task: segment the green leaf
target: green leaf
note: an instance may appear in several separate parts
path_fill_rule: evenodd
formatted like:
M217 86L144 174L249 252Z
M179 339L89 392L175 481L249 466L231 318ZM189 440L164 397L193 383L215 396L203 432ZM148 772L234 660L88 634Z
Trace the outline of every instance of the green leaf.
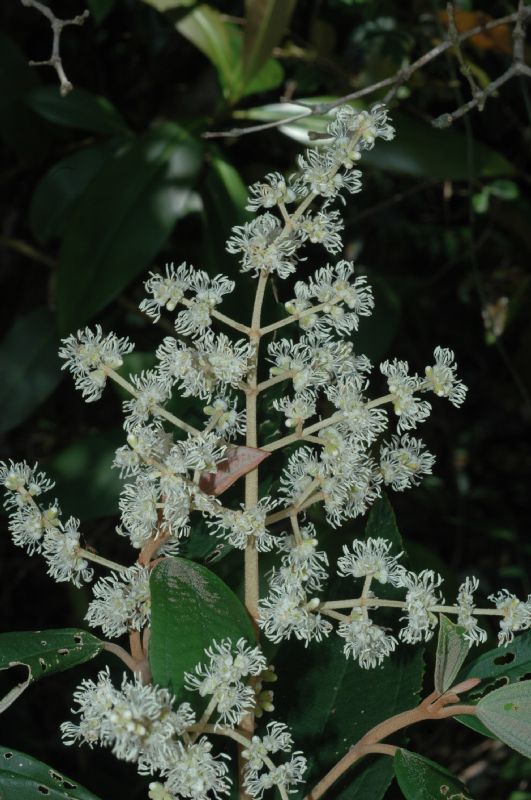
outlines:
M116 0L87 0L91 15L98 24L103 21L105 17L109 14L116 4Z
M36 70L28 66L27 58L10 39L0 33L0 136L6 143L25 159L33 160L45 153L51 142L51 127L28 108L24 101L25 93L39 85L39 77Z
M289 25L297 0L246 0L245 7L245 18L243 56L243 69L244 79L246 83L257 74L269 59L275 46L279 43Z
M28 106L43 118L55 124L66 127L91 131L104 134L121 134L129 132L125 122L111 103L105 98L93 94L85 90L78 88L63 97L55 86L38 87L27 94L25 100Z
M193 670L196 664L204 660L204 650L214 641L228 638L235 642L242 637L251 642L255 640L253 628L248 614L238 598L219 577L201 565L181 558L166 558L155 567L151 575L151 634L149 656L153 678L156 683L170 689L179 700L183 693L184 673Z
M70 209L74 201L81 195L107 158L110 157L116 146L114 142L111 149L108 145L89 147L72 154L53 165L40 180L33 194L29 210L29 222L32 232L37 239L44 243L51 238L62 234L68 225Z
M392 543L391 554L396 555L403 551L403 541L397 525L395 513L387 496L383 495L373 504L368 517L365 532L365 538L383 538Z
M0 373L2 377L0 388L0 433L7 431L23 422L55 389L62 377L57 353L58 341L53 314L48 309L39 308L17 319L8 332L0 345Z
M64 671L94 658L102 650L102 642L90 633L76 629L60 629L54 630L27 632L13 632L0 634L0 671L16 666L25 666L28 670L28 675L25 681L13 688L0 702L0 712L4 710L31 684L54 673Z
M195 0L142 0L147 4L151 6L162 13L167 11L171 11L175 9L189 7L195 5Z
M398 650L383 662L380 667L364 670L344 655L341 639L333 634L323 642L310 644L306 649L299 643L288 643L281 646L274 663L279 679L275 687L275 705L284 711L284 720L290 727L297 745L309 758L306 786L301 789L300 796L307 793L318 780L370 729L388 717L414 707L418 701L417 696L422 686L423 666L423 649L418 647ZM368 761L363 759L346 773L339 792L333 796L338 800L349 800L356 797L378 800L383 797L392 780L393 772L391 759L384 756Z
M276 88L283 82L285 76L285 72L280 62L271 57L249 81L244 83L241 90L241 96L243 97L262 92L270 91Z
M61 248L57 292L59 327L64 334L78 327L113 300L136 276L148 267L170 234L175 224L188 210L190 198L202 164L200 144L178 126L171 123L165 123L153 129L138 139L127 149L105 163L76 204Z
M50 800L99 800L94 794L63 774L30 756L10 748L0 746L0 800L41 800L45 796Z
M466 788L461 781L440 765L415 753L400 748L396 751L393 761L394 771L400 788L406 800L442 800L446 798L450 800L472 800Z
M479 719L503 742L526 757L531 758L531 680L525 680L498 688L483 697L478 703L476 712Z
M445 615L440 614L434 679L435 689L439 694L443 694L453 685L461 667L469 652L470 646L464 637L464 629L450 621Z
M389 142L377 141L374 149L363 152L361 164L375 167L383 171L419 178L430 178L438 180L465 180L514 174L514 167L504 156L480 142L474 142L474 161L469 165L466 135L454 130L444 131L434 129L430 124L400 112L392 112L392 120L396 130L396 138ZM239 119L265 121L281 120L301 112L301 107L287 103L267 105L238 112L233 115ZM316 115L303 118L296 122L280 126L280 130L289 137L305 144L309 144L308 131L324 132L330 117ZM311 98L305 101L309 104L329 101L334 98ZM362 108L361 104L353 103L354 108ZM445 159L440 158L440 152L445 152Z
M488 187L492 195L504 200L516 200L519 196L519 186L513 181L500 179L492 182Z
M486 213L489 207L490 195L489 187L485 187L481 192L477 193L472 196L472 204L474 211L478 214L482 214Z
M241 83L241 63L234 45L235 33L237 38L238 31L232 31L220 11L208 5L199 5L189 13L176 24L177 30L206 56L217 69L226 97L231 98L236 92L236 86Z
M504 647L498 647L491 649L465 665L458 677L459 682L475 677L481 679L481 684L468 694L467 702L476 702L489 691L495 688L501 683L514 684L531 672L531 631L526 631L516 637L513 642ZM469 715L455 717L463 724L486 736L494 736L476 717Z
M112 467L116 449L125 443L123 428L118 427L104 432L92 433L68 446L44 465L44 470L56 483L54 493L58 497L63 514L73 515L83 520L118 514L118 502L123 483L119 476L119 471Z

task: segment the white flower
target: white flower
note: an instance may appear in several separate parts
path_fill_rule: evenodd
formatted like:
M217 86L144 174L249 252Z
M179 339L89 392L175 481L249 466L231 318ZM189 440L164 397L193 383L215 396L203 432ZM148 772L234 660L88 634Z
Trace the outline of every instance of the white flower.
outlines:
M241 253L241 272L252 271L256 276L262 269L277 273L281 278L285 278L295 271L296 265L294 258L300 242L295 235L284 232L280 221L270 213L265 213L250 222L233 228L233 235L227 242L227 252L234 254Z
M7 509L20 507L39 495L51 490L55 484L42 472L37 472L37 463L32 468L25 462L16 463L10 460L9 463L0 462L0 483L8 490L4 499L4 505Z
M418 574L404 571L401 578L400 585L407 589L405 600L405 609L406 615L400 620L407 620L407 625L399 631L399 638L407 643L414 644L423 640L428 641L433 635L433 631L438 621L436 614L430 609L434 606L441 604L442 596L438 589L442 582L442 578L431 570L424 570Z
M211 418L211 422L208 424L214 423L214 430L226 439L230 439L237 434L244 434L246 431L246 411L237 411L237 400L229 398L228 396L219 396L203 409L205 414Z
M235 645L229 639L219 642L213 642L211 647L205 650L205 654L209 659L209 665L198 664L195 668L195 673L185 673L185 685L189 690L196 691L203 697L212 695L220 722L237 726L246 710L255 707L255 693L253 687L245 685L240 679L259 675L268 665L259 647L250 648L242 638Z
M391 362L387 360L380 365L380 369L383 375L387 377L389 390L395 412L399 418L397 429L399 433L415 427L429 416L432 407L427 401L423 401L415 397L414 393L420 390L423 386L422 380L416 375L412 376L408 374L408 363L395 359Z
M335 120L328 126L328 130L335 138L335 147L337 156L348 168L360 156L356 156L357 148L372 149L377 137L388 141L394 138L395 131L388 121L388 112L385 104L374 104L370 110L358 111L347 105L340 106L335 112Z
M203 333L211 324L211 313L222 301L224 295L233 291L235 283L222 275L218 275L211 279L204 271L196 270L191 274L190 289L195 292L195 297L191 300L183 299L183 303L188 306L176 316L175 326L176 332L188 335L197 335Z
M160 493L158 483L151 477L141 472L137 477L135 484L125 484L119 503L123 522L133 546L140 549L157 528L158 518L157 506Z
M164 405L171 395L168 385L163 374L153 370L148 370L129 377L135 389L135 396L131 399L124 401L123 406L124 410L127 415L124 425L126 431L131 432L148 422L152 416L154 424L161 424L162 418L159 414L158 408Z
M215 335L210 332L201 341L201 352L205 354L209 366L216 380L223 385L237 387L248 371L249 361L252 356L252 349L250 344L245 340L232 341L224 334Z
M362 387L358 381L350 379L339 379L337 384L327 387L325 391L328 398L341 413L341 417L337 424L339 430L347 430L357 440L362 442L366 445L370 445L387 426L387 414L383 409L371 407L366 401L362 393Z
M154 459L160 461L164 460L172 442L172 437L162 429L151 424L137 427L127 435L127 443L116 450L115 457L112 466L120 470L120 477L127 477L138 474L142 466L147 462Z
M477 589L479 585L478 579L474 577L467 577L463 583L459 587L457 599L457 604L459 608L459 612L456 623L465 629L464 638L471 644L479 644L487 640L487 634L485 630L479 627L477 618L473 617L474 607L473 594Z
M296 195L294 191L286 182L283 176L279 172L266 175L263 182L257 182L249 187L249 199L246 208L248 210L255 211L262 207L268 209L272 208L281 203L288 204L292 202L296 199Z
M283 398L273 401L273 407L277 410L283 412L286 418L285 424L289 428L297 427L299 425L303 425L305 421L315 415L316 411L316 401L314 396L308 391L304 392L298 393L292 398Z
M222 759L227 755L212 756L212 744L205 737L201 737L198 741L187 746L178 741L170 766L164 770L166 780L163 788L173 797L184 798L191 800L211 800L212 795L216 799L221 795L228 794L230 789L230 779L228 775L228 768Z
M60 509L55 504L42 511L35 503L30 503L15 509L10 516L8 526L15 545L26 548L27 552L32 556L34 552L41 553L45 536L61 528L60 515Z
M181 734L186 726L194 723L194 716L189 704L183 704L177 712L172 710L174 699L166 689L150 685L142 685L138 679L131 681L124 675L120 690L112 686L108 668L98 674L97 681L84 680L73 696L79 707L76 713L81 716L78 726L71 722L63 723L61 727L66 745L80 740L90 744L99 743L110 748L117 758L130 762L137 761L141 772L150 772L164 769L176 750L174 737Z
M282 556L281 582L287 582L286 572L297 582L304 585L305 590L318 591L322 589L322 585L328 576L326 569L328 565L328 557L325 551L317 550L318 542L316 535L315 526L311 523L307 523L307 525L301 528L298 537L288 536L282 539L279 549L286 554ZM278 574L274 574L271 580L271 586L275 585L279 579Z
M512 642L514 638L514 632L525 630L531 628L531 595L529 595L527 601L521 601L507 590L503 589L496 594L490 595L488 599L495 604L496 608L502 610L504 613L500 623L500 631L498 635L498 639L499 645L506 645Z
M267 513L277 504L272 498L266 497L259 500L253 508L236 511L226 510L216 518L206 522L215 529L215 534L227 540L234 548L245 549L249 540L253 538L257 551L266 552L272 549L276 542L276 536L271 534L265 524Z
M396 638L385 633L384 629L374 624L370 618L364 618L361 609L355 609L349 622L340 622L337 632L339 636L345 639L344 652L346 656L352 656L358 663L360 667L366 669L381 664L388 655L395 650L397 643Z
M395 586L400 585L403 569L398 562L403 553L392 556L388 554L393 544L382 538L369 538L365 541L361 540L355 540L352 545L352 553L345 544L343 550L344 555L338 559L338 574L343 577L351 576L355 578L360 578L370 576L382 584L389 583Z
M435 365L426 367L425 390L430 390L440 397L447 397L454 406L458 407L464 402L468 388L457 378L456 373L457 368L454 362L454 352L445 348L437 347L434 352L435 360Z
M191 280L194 269L183 262L175 269L173 263L165 265L165 276L155 273L150 273L150 277L145 283L145 288L148 294L152 295L152 299L144 299L139 306L140 310L146 313L156 321L160 319L162 309L166 308L170 311L174 311L179 302L183 299L185 292L191 288Z
M332 625L318 613L313 613L312 608L307 607L305 594L295 580L291 583L276 583L271 587L270 594L259 602L259 625L269 639L274 642L290 639L292 635L308 644L313 640L320 641L332 632Z
M323 209L315 213L308 213L302 216L298 224L301 237L303 241L309 240L312 244L322 244L325 249L331 254L335 254L341 251L343 245L341 237L341 232L344 228L344 224L340 214L337 210L325 210Z
M79 520L72 517L66 521L61 531L55 527L47 532L44 538L42 550L45 559L48 565L48 573L58 582L70 581L78 588L84 583L92 580L93 572L86 559L79 554L80 546Z
M304 781L303 775L307 767L307 763L305 757L299 752L293 754L291 760L270 770L255 776L255 772L249 772L245 778L244 785L248 793L259 800L262 798L264 792L276 786L283 789L288 792L297 791L292 787Z
M419 484L423 475L431 474L435 458L430 452L423 451L424 445L422 441L404 434L401 438L393 436L390 443L384 442L380 449L380 467L385 485L389 485L396 491L402 491L408 488Z
M109 369L116 370L123 364L123 356L129 353L134 349L134 345L126 338L118 338L113 332L104 337L101 326L97 325L94 332L87 328L78 331L76 335L72 335L62 340L63 344L59 351L59 356L65 361L61 369L69 369L73 374L76 386L88 402L98 400L102 395L106 382Z
M339 195L341 191L345 190L352 194L360 191L362 187L361 180L361 172L357 170L345 173L340 173L335 153L330 150L318 151L307 149L305 156L299 155L297 161L301 171L300 184L306 189L315 194L331 200Z
M268 753L276 753L282 751L290 753L293 746L293 740L288 728L284 723L274 721L267 724L266 728L267 733L263 736L254 735L249 743L242 752L243 758L247 761L246 770L247 774L251 772L257 773L265 766L265 759Z
M136 565L117 574L113 573L100 579L93 587L93 594L95 599L91 601L85 618L91 627L100 626L105 636L114 638L132 630L140 631L149 624L151 605L149 583L149 569Z

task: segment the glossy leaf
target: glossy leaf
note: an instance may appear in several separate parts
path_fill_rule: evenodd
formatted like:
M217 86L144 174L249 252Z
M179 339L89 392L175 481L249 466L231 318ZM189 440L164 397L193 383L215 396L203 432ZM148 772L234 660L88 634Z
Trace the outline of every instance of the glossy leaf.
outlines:
M464 629L451 621L443 614L439 614L439 620L438 637L435 668L434 681L436 691L443 695L454 683L460 669L470 650L470 645L464 637Z
M98 96L78 87L63 98L55 86L50 85L37 88L27 94L25 100L28 106L43 118L55 124L71 128L86 130L104 134L121 134L128 132L128 127L123 119L114 107L106 98Z
M72 515L83 520L118 514L119 495L123 484L119 476L119 471L112 468L116 449L125 443L123 428L119 427L107 431L91 433L68 446L43 465L47 475L55 481L54 495L58 497L61 509L65 515Z
M85 148L66 157L52 166L39 181L33 194L29 210L29 222L32 232L37 239L44 243L54 236L62 234L69 221L69 212L74 201L81 195L107 158L111 155L112 151L108 145Z
M8 431L22 422L51 394L62 378L57 352L58 344L54 315L47 308L39 308L17 319L0 344L0 372L2 379L0 386L0 432Z
M463 783L443 767L436 763L413 752L401 748L396 751L393 761L394 772L399 786L406 800L441 800L446 797L450 800L472 800Z
M483 697L477 705L477 715L480 721L502 741L513 749L531 759L531 680L525 680L498 688Z
M271 56L273 49L280 41L288 27L296 4L296 0L246 0L245 7L245 27L243 55L243 65L244 77L246 82L254 77Z
M0 800L41 800L45 796L50 800L99 800L94 794L60 772L39 761L28 755L7 747L0 746Z
M226 452L226 458L218 464L217 472L202 473L199 482L199 487L205 493L217 496L224 492L240 478L259 466L271 453L260 449L241 446L228 448Z
M504 156L480 142L474 142L474 161L469 165L466 135L454 130L438 131L428 123L399 112L393 112L391 116L397 132L396 138L389 142L377 142L373 150L363 152L361 163L394 173L420 178L432 178L438 180L468 180L470 176L475 178L514 175L514 167ZM262 121L280 120L301 112L301 107L286 102L240 111L235 115L240 119ZM324 132L329 118L317 115L303 118L296 122L281 126L280 130L289 137L305 144L309 143L308 131ZM331 98L312 98L307 102L327 101ZM442 151L445 155L444 160L440 156Z
M77 204L61 248L57 291L59 326L65 333L77 328L105 306L141 272L145 271L169 235L176 221L187 212L191 194L202 164L200 145L177 125L166 123L149 131L124 152L117 155L100 170Z
M229 638L236 642L241 636L250 642L254 642L254 633L250 618L240 600L219 577L201 565L181 558L167 558L158 563L151 574L151 635L149 653L150 663L154 681L158 684L169 688L178 698L182 696L184 672L193 670L194 666L204 660L204 650L214 641Z
M25 666L28 670L27 678L11 690L0 702L0 711L4 710L31 684L54 673L64 671L94 658L102 650L102 642L89 633L75 628L27 632L12 632L0 634L0 671L16 666Z
M241 65L234 48L230 29L222 14L214 7L207 5L199 5L176 24L177 30L206 56L217 69L221 81L225 89L226 96L234 95L236 85L241 82Z

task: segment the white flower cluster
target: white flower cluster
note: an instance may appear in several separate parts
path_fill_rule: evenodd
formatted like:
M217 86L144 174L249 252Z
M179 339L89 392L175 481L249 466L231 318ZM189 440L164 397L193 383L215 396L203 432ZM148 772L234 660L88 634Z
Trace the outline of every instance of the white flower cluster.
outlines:
M113 573L98 580L92 587L94 598L90 603L85 618L92 627L101 627L106 637L115 638L133 630L140 631L149 625L151 604L149 582L149 569L140 565L136 565L117 574Z
M209 660L208 665L198 664L195 668L195 673L185 673L185 685L189 690L198 692L201 697L211 696L212 712L217 712L219 722L232 726L238 725L244 713L255 706L255 693L252 687L243 683L241 679L259 675L268 667L265 658L258 647L250 648L242 638L234 646L229 639L214 643L204 651Z
M69 745L79 742L110 748L118 759L136 763L140 774L158 775L165 782L153 781L150 785L149 797L155 800L206 800L229 792L231 783L228 773L228 754L212 755L213 745L205 735L198 738L195 712L188 702L177 704L168 690L152 685L143 685L139 679L130 680L124 675L120 689L112 684L108 668L99 672L96 681L84 680L74 694L79 723L66 722L61 725L64 742ZM266 661L259 648L248 646L242 638L233 646L229 640L214 643L204 652L209 660L208 666L198 664L193 674L186 675L187 687L198 692L203 697L212 696L206 715L217 714L217 723L232 728L237 726L242 716L254 703L255 691L251 685L245 685L242 680L258 676L266 669ZM268 754L291 753L293 742L287 727L279 722L268 723L264 737L253 736L244 750L246 788L253 797L261 798L265 790L277 786L288 791L301 780L307 762L300 752L292 754L290 760L277 766L271 760Z
M43 472L37 472L37 466L31 467L27 463L0 462L0 483L6 490L4 505L9 513L9 528L14 544L25 548L30 555L37 553L43 556L48 566L47 573L59 582L70 581L78 587L92 579L93 571L81 553L80 541L79 520L72 517L63 522L57 500L44 509L35 499L52 489L54 485Z
M121 367L123 363L123 356L129 353L134 349L134 345L126 338L119 338L113 332L103 336L101 326L97 325L94 332L87 328L78 331L76 335L71 335L63 340L63 346L59 351L59 356L65 361L61 369L69 369L74 376L76 388L80 390L88 403L100 399L107 380L109 370L115 370Z
M337 561L338 573L341 577L362 578L370 584L374 581L405 591L404 599L388 604L400 609L404 624L397 635L402 642L413 644L431 639L439 620L438 613L448 610L439 589L442 583L442 577L429 569L416 573L406 570L400 562L401 553L391 554L391 543L381 538L354 541L351 548L343 545L343 554ZM283 567L270 575L270 595L260 602L260 625L270 640L277 642L289 638L293 634L307 644L332 632L332 625L321 617L326 608L317 597L308 600L307 591L320 591L326 574L322 566L327 563L326 554L315 550L318 541L305 532L300 542L292 547L286 547L288 555L283 557ZM376 666L395 650L399 640L384 628L374 623L371 615L387 601L380 601L370 589L350 603L352 610L348 620L340 622L336 633L345 640L344 655L354 658L363 669ZM499 643L504 645L512 641L515 632L531 628L531 595L526 602L520 601L505 589L489 598L501 612ZM479 585L477 578L466 578L459 588L455 609L458 624L464 628L464 637L471 645L485 642L488 633L478 625L473 596Z

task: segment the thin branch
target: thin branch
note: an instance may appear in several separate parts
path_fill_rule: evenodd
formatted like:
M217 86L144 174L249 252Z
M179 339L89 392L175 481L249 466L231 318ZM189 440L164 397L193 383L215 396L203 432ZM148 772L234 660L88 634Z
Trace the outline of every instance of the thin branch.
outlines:
M53 34L52 51L49 59L41 61L30 61L29 66L50 66L54 68L59 79L61 96L65 96L73 90L73 85L67 77L64 70L60 53L60 40L61 34L64 28L71 25L82 26L90 14L87 9L81 14L69 19L58 19L50 8L37 0L20 0L23 6L34 8L47 18L50 24Z
M529 8L522 5L518 11L500 18L484 22L458 35L457 39L452 42L449 38L435 46L412 63L391 76L343 96L331 102L325 103L317 103L311 106L305 105L303 110L283 119L242 127L235 127L225 131L209 131L202 134L203 138L212 138L227 137L232 138L276 128L292 124L304 118L325 114L338 106L391 87L383 99L386 104L391 100L401 86L409 81L413 74L441 55L447 50L479 34L500 26L516 23L520 20L527 21L530 12ZM517 70L519 74L528 74L529 69L522 61Z

